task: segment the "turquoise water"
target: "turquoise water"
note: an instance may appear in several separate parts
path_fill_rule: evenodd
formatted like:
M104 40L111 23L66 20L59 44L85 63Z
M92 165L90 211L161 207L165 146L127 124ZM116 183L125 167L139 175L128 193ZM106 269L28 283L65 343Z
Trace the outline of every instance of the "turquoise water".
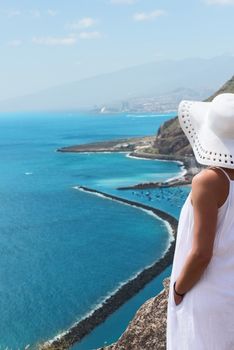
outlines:
M71 348L75 350L92 350L102 346L111 344L117 341L118 339L126 329L128 325L141 305L150 298L155 296L164 288L162 283L163 279L170 276L172 266L170 265L165 271L155 278L149 283L135 296L128 301L109 317L103 323L97 327L78 344ZM165 211L174 216L175 218L179 219L180 210L191 189L191 186L176 187L160 189L153 189L133 191L121 191L121 197L133 199L144 204L150 205ZM119 195L120 193L112 189L108 191Z
M0 153L1 157L0 208L0 238L1 244L0 267L1 294L0 313L0 348L8 347L12 349L22 348L28 344L35 344L53 337L73 324L105 298L111 292L145 266L159 258L168 245L167 228L163 222L141 210L74 189L75 185L83 185L110 193L144 202L149 202L148 192L116 191L116 186L138 183L143 181L168 179L181 173L178 163L128 158L125 153L67 154L55 152L58 147L95 141L121 138L131 136L154 135L162 122L174 117L174 114L157 116L147 115L140 117L121 114L105 116L61 114L9 114L0 116ZM177 216L184 198L176 189L170 203L165 197L165 193L156 193L150 204L165 207Z

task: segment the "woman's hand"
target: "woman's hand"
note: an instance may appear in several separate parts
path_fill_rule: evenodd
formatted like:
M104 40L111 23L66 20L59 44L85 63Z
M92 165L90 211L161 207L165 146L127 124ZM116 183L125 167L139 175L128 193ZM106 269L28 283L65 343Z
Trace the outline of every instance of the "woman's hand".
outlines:
M183 297L176 294L175 291L173 291L174 299L176 305L180 304L182 302L183 298Z

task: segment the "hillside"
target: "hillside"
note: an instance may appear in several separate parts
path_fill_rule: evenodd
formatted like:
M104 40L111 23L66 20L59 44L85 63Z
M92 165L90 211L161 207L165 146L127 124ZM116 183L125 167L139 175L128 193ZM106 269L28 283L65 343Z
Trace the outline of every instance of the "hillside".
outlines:
M158 131L153 147L156 153L164 154L185 155L193 155L192 149L189 143L179 124L178 117L176 117L161 125ZM229 80L219 89L211 96L204 101L210 101L217 95L221 93L234 93L234 76Z
M224 81L233 73L234 57L230 56L220 56L207 59L201 58L190 58L179 60L174 59L157 61L134 66L95 76L60 85L36 92L26 96L22 96L5 100L0 100L0 111L71 111L88 110L92 109L96 106L109 105L112 103L127 101L133 98L145 98L162 96L176 90L189 89L197 96L203 91L210 91L214 92L220 85Z
M234 93L234 76L232 76L232 78L225 83L222 87L206 100L206 101L210 101L216 96L221 93Z

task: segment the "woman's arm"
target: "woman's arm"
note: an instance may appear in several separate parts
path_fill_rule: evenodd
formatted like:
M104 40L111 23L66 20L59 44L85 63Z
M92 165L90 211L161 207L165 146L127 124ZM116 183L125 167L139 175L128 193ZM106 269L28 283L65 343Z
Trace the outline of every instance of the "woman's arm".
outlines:
M217 188L220 184L220 180L216 173L204 170L192 178L192 200L194 215L194 226L192 247L188 254L183 267L176 281L176 291L181 294L188 292L200 278L210 261L212 257L214 238L215 240L218 210L218 196L219 194ZM175 296L176 300L181 301L182 298Z

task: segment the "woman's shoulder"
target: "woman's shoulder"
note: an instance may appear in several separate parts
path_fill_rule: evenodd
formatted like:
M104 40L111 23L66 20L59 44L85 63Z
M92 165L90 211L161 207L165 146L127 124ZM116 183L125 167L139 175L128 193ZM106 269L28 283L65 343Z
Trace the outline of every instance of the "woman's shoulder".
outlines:
M207 200L211 200L218 203L223 203L227 195L228 191L228 180L225 174L217 168L206 167L208 168L203 169L193 177L192 182L192 197L201 199L205 201Z
M210 167L208 167L203 169L193 177L192 181L192 185L195 186L207 186L210 188L216 187L218 185L222 182L223 182L223 178L226 177L219 169Z

